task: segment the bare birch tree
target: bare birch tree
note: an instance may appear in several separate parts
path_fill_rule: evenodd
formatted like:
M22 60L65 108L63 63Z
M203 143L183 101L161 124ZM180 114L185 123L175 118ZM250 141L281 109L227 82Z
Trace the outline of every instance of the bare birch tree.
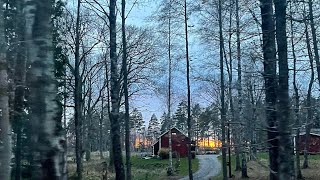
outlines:
M0 170L1 168L0 175L0 179L6 180L10 180L10 170L11 150L11 131L9 119L9 105L8 82L7 62L6 57L6 47L4 25L4 11L3 7L0 11L0 67ZM0 1L0 4L4 4L4 1Z
M59 157L64 150L65 140L61 125L61 116L57 113L59 113L57 102L57 87L55 82L54 69L54 61L52 47L52 33L51 35L52 25L51 23L52 3L40 0L26 0L24 8L26 24L26 28L25 32L28 55L27 57L29 62L30 70L28 74L27 80L30 91L30 94L28 99L30 106L30 115L32 130L33 165L32 178L37 179L61 179L62 177L59 161Z

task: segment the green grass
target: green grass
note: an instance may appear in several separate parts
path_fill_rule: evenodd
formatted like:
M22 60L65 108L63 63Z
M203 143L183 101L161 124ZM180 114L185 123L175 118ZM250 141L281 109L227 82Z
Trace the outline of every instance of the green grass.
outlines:
M167 177L166 170L169 164L169 160L168 159L164 160L156 159L144 159L137 157L133 157L131 158L132 166L132 171L133 179L136 180L140 180L149 179L156 180L167 179ZM188 175L188 162L187 158L181 158L180 161L180 165L176 170L174 175L177 176L182 177ZM196 172L199 168L199 163L198 159L194 159L193 158L192 163L193 172ZM177 164L177 159L173 158L173 165L175 168L176 162Z
M258 153L257 154L257 158L260 159L264 159L268 160L269 158L269 153L267 152L260 152Z
M320 160L320 154L315 154L317 155L308 155L308 159L311 160ZM300 159L302 159L303 161L304 156L302 155L300 155Z
M235 155L231 155L231 166L232 168L231 171L233 175L235 172L236 157ZM210 178L210 180L219 180L223 179L223 175L222 168L218 175ZM222 156L219 156L218 159L222 165ZM227 175L229 175L228 169L228 165L227 168ZM227 154L227 162L229 161L228 156Z
M134 155L131 159L132 167L138 168L141 169L149 169L160 168L164 168L168 166L169 161L167 160L151 159L143 159L139 157L135 156Z
M188 175L188 159L186 158L182 158L180 164L182 165L179 168L179 175L185 176ZM199 167L199 160L196 158L192 160L192 168L193 172L194 172L198 171Z
M168 159L164 160L156 159L143 159L136 156L131 156L132 172L132 179L135 180L169 180L178 179L187 175L188 175L188 163L187 158L180 158L180 165L174 173L174 176L167 177L167 170L169 163ZM102 176L104 167L103 162L110 162L104 158L103 160L98 156L93 155L91 161L87 162L83 162L83 179L90 180L101 180ZM73 162L69 162L68 167L69 174L70 178L72 177L76 177L76 164ZM199 168L199 159L193 159L192 162L193 172L196 172ZM108 179L114 179L114 172L108 171ZM177 159L173 158L173 166L177 165ZM125 161L124 164L125 166Z

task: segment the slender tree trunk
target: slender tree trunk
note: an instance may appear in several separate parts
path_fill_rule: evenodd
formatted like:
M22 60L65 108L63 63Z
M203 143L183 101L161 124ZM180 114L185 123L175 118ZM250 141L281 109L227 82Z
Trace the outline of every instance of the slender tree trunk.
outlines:
M30 62L30 70L27 79L30 91L28 102L30 106L30 119L32 132L33 160L32 179L61 179L62 174L60 170L59 157L64 151L65 140L61 125L61 117L57 103L57 87L55 82L54 67L54 60L52 48L52 26L51 21L52 3L39 0L26 1L25 9L26 25L26 42L28 54L28 59Z
M87 109L88 107L87 115L85 119L86 119L86 127L87 125L86 132L86 140L85 155L86 161L90 161L91 159L91 145L92 147L91 139L91 135L92 117L92 108L93 108L91 103L92 101L92 94L93 96L92 89L92 80L90 76L89 83L89 89L88 100Z
M10 125L9 118L9 105L8 82L8 74L7 70L6 51L6 47L4 25L4 11L5 10L1 9L0 14L0 28L1 26L0 35L0 143L1 141L0 148L0 170L1 168L0 175L0 179L7 180L11 179L10 178L10 174L11 168L10 170L11 149L11 141L10 143L11 135ZM4 1L0 1L1 4L4 4Z
M131 163L130 156L131 158L130 145L130 123L129 108L129 104L128 85L128 79L127 60L127 49L126 30L126 18L125 9L126 1L122 0L122 9L121 7L122 15L122 34L123 54L122 64L123 74L123 83L125 102L125 140L126 160L126 180L131 180Z
M172 150L172 136L171 129L173 125L173 124L171 116L171 94L172 72L172 66L171 47L171 1L173 0L169 0L169 10L168 29L168 55L169 65L168 69L169 73L168 78L168 109L169 127L169 166L168 170L172 171L173 169Z
M102 96L101 105L101 109L99 121L99 146L98 144L99 148L99 151L100 159L104 159L103 152L103 147L104 143L103 138L103 129L104 113L104 95ZM108 81L107 79L106 81Z
M220 75L221 101L221 119L222 139L222 161L223 179L226 180L227 178L227 172L226 155L226 151L225 132L226 112L225 111L225 92L224 75L224 71L223 52L223 46L224 46L222 30L222 4L221 0L219 0L219 7L218 11L219 15L219 30L220 50Z
M314 59L316 63L317 67L318 81L320 84L320 66L319 53L317 37L315 24L314 20L313 11L313 0L309 0L308 2L309 10L309 14L311 30L312 35L313 45L314 55L315 53Z
M289 110L289 85L288 83L289 79L289 75L287 53L287 45L286 22L286 0L278 0L274 2L275 6L276 26L276 37L278 49L279 67L279 77L278 100L279 104L278 108L279 128L279 164L279 179L294 179L295 175L293 168L294 167L293 163L292 146L291 132Z
M66 64L64 64L64 75L63 99L63 124L65 144L64 151L61 155L60 159L61 169L61 173L62 175L61 180L67 180L68 178L67 158L68 154L68 146L67 133L68 135L67 126L67 100L68 96L67 91L67 85Z
M229 103L231 114L231 121L235 123L235 115L233 99L232 91L233 75L233 71L232 52L232 46L231 48L232 36L233 32L232 31L232 21L233 7L234 1L230 1L229 26L229 38L228 42L229 56L229 64L225 55L225 60L227 69L229 82L228 86L229 94ZM236 155L236 160L235 167L236 165L235 171L237 171L241 170L240 162L240 158L239 143L240 139L238 136L234 137L234 147ZM232 167L231 160L231 142L230 135L231 128L229 124L228 129L228 142L229 164L229 176L231 179L231 165ZM239 134L239 132L237 132L237 128L236 128L232 130L232 133Z
M110 94L110 85L109 72L109 68L107 60L107 53L106 53L104 61L105 67L105 75L106 79L107 99L107 106L108 120L110 124L109 128L111 129L111 122L110 118L111 110L110 99L111 101ZM109 155L109 169L111 170L115 169L113 167L114 162L113 158L112 145L112 139L111 130L110 132L110 136L106 142L108 147Z
M236 5L236 27L237 51L238 69L238 99L239 117L239 121L241 124L243 120L242 103L242 83L241 58L241 51L240 32L240 28L239 9L239 0L237 0L235 1ZM242 178L248 178L247 171L246 158L244 152L242 152L242 167L241 165ZM241 162L236 162L239 163L239 164L235 164L240 168L240 163ZM240 136L241 138L241 134L240 132ZM240 142L241 144L241 141Z
M263 43L264 70L265 87L266 101L266 117L268 126L267 128L269 148L270 175L269 176L270 180L278 180L278 164L277 160L279 155L278 150L279 152L279 145L277 124L276 107L277 97L276 90L277 86L276 69L276 60L275 37L275 27L272 0L260 0L261 4L260 8L261 8L262 23Z
M17 8L10 8L13 7L17 7L17 3L19 3L20 2L10 0L6 0L5 5L4 15L5 41L8 44L6 50L7 71L8 77L8 84L9 106L9 117L10 122L12 122L14 117L13 112L14 114L15 88L14 78L15 74L15 68L17 56L17 52L19 47L19 43L16 33L17 35L17 21L18 23L17 14Z
M252 81L250 80L249 90L249 94L252 108L252 120L253 130L251 134L251 138L252 154L255 158L256 156L257 150L256 145L257 147L256 142L257 142L256 139L256 131L255 133L256 125L256 106L254 98L253 88L252 85Z
M63 91L63 127L65 143L64 147L64 151L61 155L60 160L61 167L61 171L62 177L61 175L61 180L67 180L68 178L68 166L67 168L68 161L67 163L68 155L68 140L67 133L68 135L67 126L67 97L68 99L67 90L67 84L66 67L65 69Z
M295 125L297 129L296 130L295 145L296 167L296 177L297 179L301 179L304 177L302 177L300 161L300 151L299 146L300 140L300 126L299 107L299 93L296 80L297 73L296 69L297 70L296 66L297 60L295 52L294 36L293 27L293 22L292 17L290 21L291 31L291 43L293 58L294 62L293 73L293 80L295 105L295 110L294 108L295 116ZM290 2L290 10L291 18L293 14L292 9L292 2Z
M17 57L15 68L15 92L14 115L14 121L17 122L15 129L16 129L16 134L17 142L16 140L15 161L15 180L20 180L21 178L21 163L22 143L21 145L22 139L22 127L21 123L23 120L23 114L25 114L24 109L25 92L26 80L26 47L25 43L24 32L25 26L23 22L22 8L22 4L20 1L18 4L17 2L18 18L18 23L17 30L18 38L20 42Z
M185 37L186 55L186 62L187 68L186 66L187 72L187 119L188 137L188 166L189 176L189 180L193 180L192 167L192 161L191 146L192 142L191 138L191 100L190 81L190 69L189 52L188 33L188 25L187 8L187 4L186 0L184 0L184 9L185 33Z
M190 82L190 72L189 53L188 32L188 25L187 6L187 2L188 1L184 0L184 19L185 37L186 56L186 60L187 80L187 121L188 139L188 166L189 176L189 180L193 180L192 168L192 164L191 145L191 141L192 143L191 136L191 101Z
M125 180L125 173L122 159L122 155L120 133L119 109L119 105L120 99L119 95L120 93L120 83L118 71L117 53L116 30L116 0L110 0L109 10L110 44L110 52L111 68L110 66L111 74L110 82L111 88L111 111L109 116L111 123L112 146L113 152L114 163L116 175L116 180Z
M16 87L15 92L15 106L14 104L15 110L14 117L14 121L17 122L16 127L16 135L17 141L16 141L15 162L15 179L18 180L21 178L21 154L22 148L21 150L22 132L22 128L21 124L23 120L24 109L25 89L26 63L25 52L23 56L18 55L15 73L16 73L15 80ZM21 43L20 48L21 49L23 49L24 44L23 46ZM21 55L24 51L20 51Z
M306 129L305 139L304 156L303 168L307 168L309 167L308 158L309 141L310 129L310 124L312 121L312 113L313 109L311 105L312 87L313 87L314 79L314 67L313 62L314 64L313 58L309 35L308 26L307 22L305 22L306 41L309 59L310 63L311 75L308 87L307 98L307 103L306 101L307 107L307 117L305 129Z
M77 167L76 170L78 178L80 180L82 179L82 149L81 134L82 122L81 124L82 118L81 120L82 110L81 104L82 96L82 86L79 67L80 65L80 14L80 10L81 4L80 0L78 0L77 5L77 11L76 28L76 32L75 53L75 70L74 74L75 78L75 87L74 96L75 112L74 116L75 124L75 131L76 145L75 149L76 159L76 163Z

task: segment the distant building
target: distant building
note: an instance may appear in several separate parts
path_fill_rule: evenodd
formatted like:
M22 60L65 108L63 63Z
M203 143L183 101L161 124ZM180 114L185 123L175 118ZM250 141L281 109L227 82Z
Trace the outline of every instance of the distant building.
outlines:
M307 148L308 152L308 153L312 154L316 154L320 153L320 129L311 129L310 134L308 139L309 143L309 147ZM300 134L299 141L299 149L300 153L303 153L305 148L306 137L306 133L305 132L301 132Z
M187 157L188 155L188 137L179 130L177 128L173 128L171 129L172 139L172 152L177 154L181 157ZM159 150L162 148L169 148L169 131L167 131L159 136L158 141L154 144L153 145L153 155L158 155ZM192 144L191 150L193 151L195 150L195 146Z

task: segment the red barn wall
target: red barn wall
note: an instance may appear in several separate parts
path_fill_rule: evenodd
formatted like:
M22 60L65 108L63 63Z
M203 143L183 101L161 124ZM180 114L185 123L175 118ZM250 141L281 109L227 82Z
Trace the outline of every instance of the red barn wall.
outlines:
M308 152L312 154L319 153L320 151L320 137L315 135L312 135L312 133L309 137L309 143ZM301 135L299 141L299 151L302 152L304 151L305 145L305 141L306 137L305 135Z
M172 129L172 150L173 152L177 152L180 156L181 157L186 157L188 154L188 144L187 146L188 141L187 137L181 133L177 130L176 129ZM161 138L161 148L169 148L169 133L165 133ZM175 135L173 134L176 133Z

